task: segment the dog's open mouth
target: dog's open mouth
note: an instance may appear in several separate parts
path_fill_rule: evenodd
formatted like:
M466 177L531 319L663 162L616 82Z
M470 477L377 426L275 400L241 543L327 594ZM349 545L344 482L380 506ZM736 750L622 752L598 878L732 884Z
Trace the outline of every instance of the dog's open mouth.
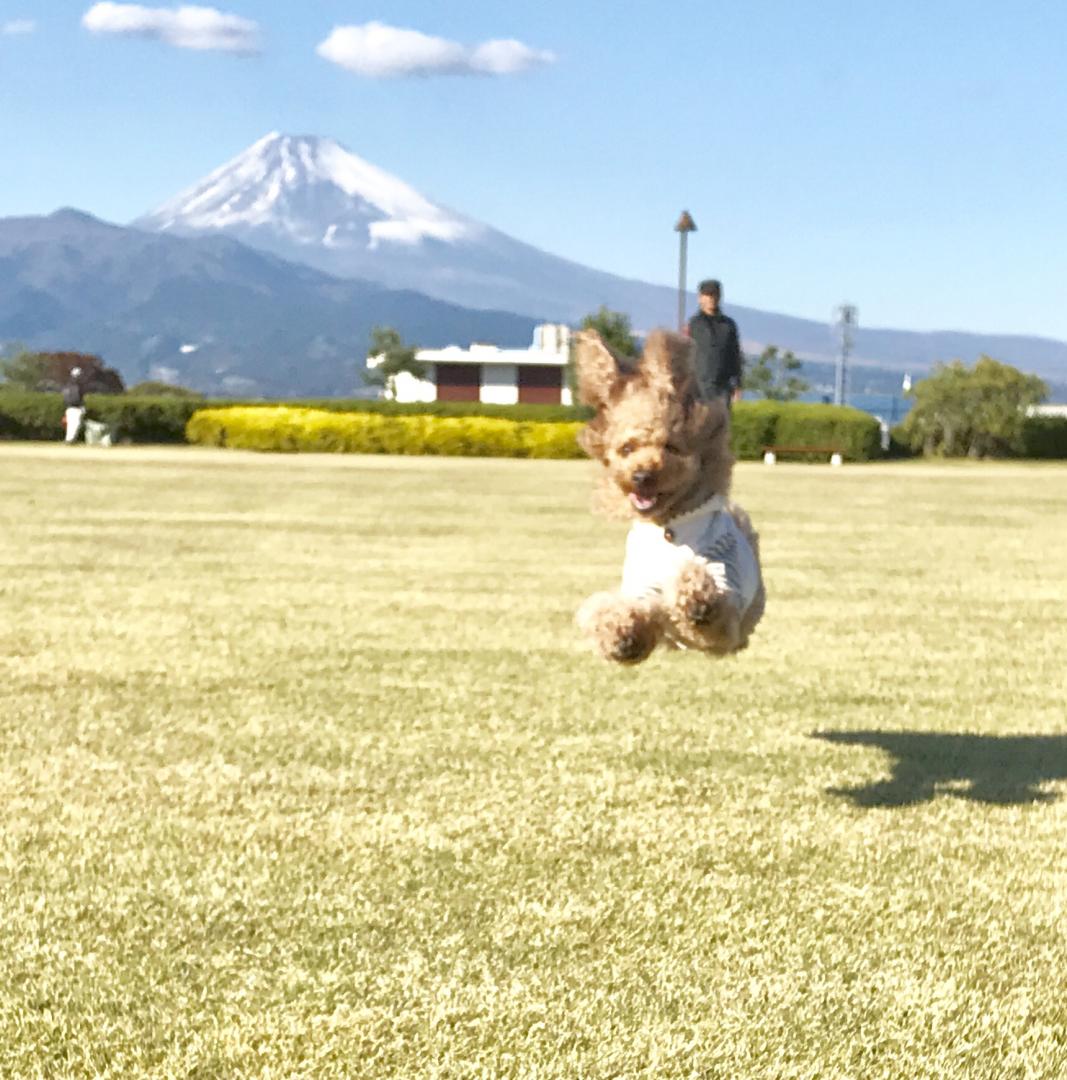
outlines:
M659 501L659 494L642 494L635 491L630 493L629 498L634 509L640 513L648 513L652 511Z

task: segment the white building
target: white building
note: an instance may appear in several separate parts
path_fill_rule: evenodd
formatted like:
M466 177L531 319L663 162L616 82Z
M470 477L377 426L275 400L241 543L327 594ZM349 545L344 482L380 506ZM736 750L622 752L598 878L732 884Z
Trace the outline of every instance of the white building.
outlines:
M420 379L402 372L395 379L396 401L404 402L463 401L501 404L534 403L571 405L573 400L566 382L566 370L570 346L570 329L565 325L543 324L536 327L531 345L528 349L504 349L488 344L474 343L467 348L451 345L443 349L421 349L415 356L428 367L425 378ZM370 357L367 361L368 368L376 366L380 358Z

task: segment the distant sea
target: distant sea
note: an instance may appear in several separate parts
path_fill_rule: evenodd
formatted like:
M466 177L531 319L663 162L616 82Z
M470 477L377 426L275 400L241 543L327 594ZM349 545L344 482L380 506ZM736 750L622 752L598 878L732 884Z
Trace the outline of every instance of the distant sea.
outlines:
M846 404L879 417L892 426L902 421L915 402L902 394L894 395L879 393L857 393L846 395ZM818 391L810 391L801 395L798 400L817 403L821 402L832 403L833 399L832 392Z

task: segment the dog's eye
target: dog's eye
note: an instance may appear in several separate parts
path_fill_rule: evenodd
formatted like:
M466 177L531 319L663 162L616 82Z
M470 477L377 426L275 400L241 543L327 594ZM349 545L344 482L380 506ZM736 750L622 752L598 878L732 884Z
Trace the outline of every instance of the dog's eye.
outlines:
M671 443L667 443L665 446L665 450L669 453L676 455L681 453L680 449L675 444Z
M632 443L626 443L620 447L618 452L621 457L627 457L632 452L633 448Z

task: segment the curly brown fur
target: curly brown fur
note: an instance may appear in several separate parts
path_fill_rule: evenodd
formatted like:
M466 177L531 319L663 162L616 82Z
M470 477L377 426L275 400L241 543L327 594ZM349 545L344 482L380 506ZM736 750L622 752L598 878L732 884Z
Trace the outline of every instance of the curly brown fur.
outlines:
M729 491L734 460L729 449L729 413L724 400L707 401L697 397L689 339L660 330L649 334L641 361L617 357L592 330L577 335L576 356L580 399L597 411L579 438L583 447L601 466L596 503L604 513L663 524ZM743 649L764 608L762 581L756 599L742 616L734 596L721 593L703 563L696 561L682 569L665 591L661 602L634 601L614 592L590 596L579 613L578 623L604 657L629 664L645 659L665 634L675 641L715 656ZM728 509L758 558L758 539L745 512L731 503Z
M683 568L674 581L666 599L666 608L677 637L688 646L717 655L726 655L738 650L740 642L740 613L733 599L720 591L712 577L701 564L693 562Z
M728 493L734 460L729 449L729 415L725 402L697 399L688 339L658 330L649 335L640 365L616 358L595 332L587 331L577 335L577 360L580 399L598 410L579 438L583 449L603 466L598 494L598 508L613 516L634 516L633 495L654 491L657 503L642 517L662 523L699 505L713 495Z
M591 595L581 606L576 617L579 627L590 639L599 653L606 659L626 664L637 663L647 658L661 639L664 623L664 612L659 606L646 602L629 600L616 593L602 592Z

